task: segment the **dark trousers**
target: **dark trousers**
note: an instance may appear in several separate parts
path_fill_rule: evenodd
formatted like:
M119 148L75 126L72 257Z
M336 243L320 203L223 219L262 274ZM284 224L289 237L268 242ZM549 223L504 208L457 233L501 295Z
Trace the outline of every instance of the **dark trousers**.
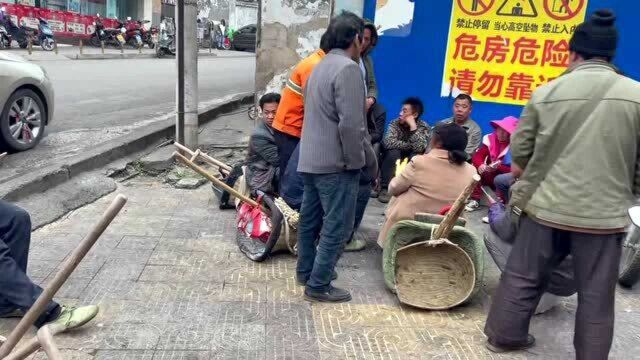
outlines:
M279 163L279 168L280 174L285 174L286 169L290 159L294 151L300 140L300 138L284 133L274 129L274 138L278 149Z
M381 189L386 191L391 180L395 174L396 165L396 161L405 158L410 158L415 154L410 151L403 151L396 149L384 149L382 157L381 176Z
M300 213L300 222L298 230L298 250L297 273L299 278L308 278L307 289L318 292L324 292L330 289L331 278L336 264L344 248L345 242L353 227L360 174L358 170L329 174L316 174L302 173L304 184L303 200ZM317 247L315 239L319 239Z
M30 309L43 290L32 282L26 275L31 232L31 223L29 214L24 210L6 202L0 200L0 315L7 314L15 310L20 310L25 313ZM60 306L52 300L47 306L46 310L34 324L38 327L56 318L60 312Z
M589 359L600 360L607 359L612 342L614 326L614 301L623 234L599 235L574 232L556 229L538 223L524 215L521 219L517 237L493 300L485 328L485 334L495 342L502 345L521 344L526 341L530 320L547 285L552 272L570 253L573 258L574 273L578 296L578 307L576 313L574 344L577 360Z
M365 211L369 201L371 194L371 184L367 182L359 185L359 187L356 202L355 217L353 229L350 234L348 241L350 242L353 238L353 236L358 229L363 219Z

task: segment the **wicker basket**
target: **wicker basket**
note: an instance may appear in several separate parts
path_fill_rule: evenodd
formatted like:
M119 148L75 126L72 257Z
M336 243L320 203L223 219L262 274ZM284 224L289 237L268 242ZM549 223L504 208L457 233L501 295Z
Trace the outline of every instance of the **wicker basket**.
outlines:
M466 302L474 293L476 275L473 261L465 251L455 244L445 239L425 241L406 246L397 251L396 266L396 288L398 296L401 302L419 308L431 310L443 310L451 308Z

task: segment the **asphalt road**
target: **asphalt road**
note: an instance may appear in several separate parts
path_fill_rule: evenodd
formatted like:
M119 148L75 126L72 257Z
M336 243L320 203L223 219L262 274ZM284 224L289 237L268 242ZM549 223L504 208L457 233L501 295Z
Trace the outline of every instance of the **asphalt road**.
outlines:
M21 153L13 154L3 160L0 166L0 183L40 167L44 167L78 154L91 147L130 133L154 122L165 120L175 110L176 68L175 59L79 60L34 61L46 69L56 90L54 120L47 129L46 138L34 149ZM199 94L200 108L207 108L226 96L254 91L255 58L248 54L242 57L200 57L199 62Z

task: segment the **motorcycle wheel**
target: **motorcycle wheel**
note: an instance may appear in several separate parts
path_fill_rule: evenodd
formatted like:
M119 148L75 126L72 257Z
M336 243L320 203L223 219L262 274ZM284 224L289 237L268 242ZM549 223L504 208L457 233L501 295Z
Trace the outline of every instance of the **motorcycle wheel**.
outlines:
M55 47L55 40L51 39L43 39L45 40L41 42L41 46L43 50L48 51L53 51Z
M620 265L619 279L618 281L620 285L630 288L640 280L640 230L634 225L624 238L622 254Z
M157 47L156 52L156 56L159 58L163 58L165 54L165 52L163 48L159 47Z
M94 47L100 47L101 45L101 43L98 37L99 36L92 36L89 41L90 45Z
M150 41L147 43L149 48L152 49L156 48L155 47L155 43L154 43L151 41Z
M20 42L19 45L20 48L25 49L28 47L28 44L25 40L24 42Z

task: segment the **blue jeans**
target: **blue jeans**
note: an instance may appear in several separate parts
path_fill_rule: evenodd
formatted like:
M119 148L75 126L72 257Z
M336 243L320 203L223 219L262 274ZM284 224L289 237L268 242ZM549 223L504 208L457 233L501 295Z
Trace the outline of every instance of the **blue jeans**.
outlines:
M316 292L327 292L330 288L331 277L336 264L343 250L347 238L353 229L360 174L358 170L329 174L316 174L302 173L304 184L304 192L300 215L300 223L298 231L298 250L297 273L299 278L308 278L307 289ZM318 238L318 246L315 245Z
M358 229L363 219L365 211L369 201L371 194L372 187L370 183L360 184L359 186L356 203L355 218L353 229L350 234L348 242L352 241L355 233Z
M501 174L496 176L494 180L494 184L497 191L506 204L509 200L509 191L511 187L515 180L511 173Z
M0 316L16 310L20 310L25 313L31 308L43 290L32 282L26 275L31 232L31 222L29 214L24 210L4 201L0 200ZM58 317L60 310L60 306L52 300L47 306L45 311L37 320L34 325L38 327Z

